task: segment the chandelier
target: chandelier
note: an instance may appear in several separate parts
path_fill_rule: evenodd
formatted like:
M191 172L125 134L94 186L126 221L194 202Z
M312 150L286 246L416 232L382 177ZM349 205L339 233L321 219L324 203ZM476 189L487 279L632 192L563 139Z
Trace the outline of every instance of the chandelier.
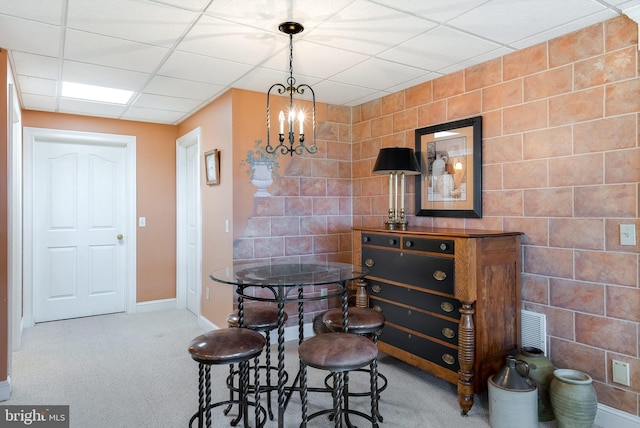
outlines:
M267 145L265 149L267 153L273 153L279 150L281 154L300 155L305 151L311 154L317 153L316 138L316 125L315 94L312 88L306 84L300 84L296 86L296 80L293 76L293 35L300 33L304 30L303 26L296 22L284 22L279 25L279 31L289 35L289 75L285 85L280 83L273 84L267 93ZM289 97L289 112L280 111L278 117L279 130L278 135L278 142L277 146L272 146L270 140L271 121L270 102L271 93L276 90L279 95L287 93ZM296 111L293 104L294 94L303 95L308 89L312 97L312 113L311 126L313 135L311 145L305 145L305 134L304 129L305 115L301 107ZM296 136L296 127L298 131Z

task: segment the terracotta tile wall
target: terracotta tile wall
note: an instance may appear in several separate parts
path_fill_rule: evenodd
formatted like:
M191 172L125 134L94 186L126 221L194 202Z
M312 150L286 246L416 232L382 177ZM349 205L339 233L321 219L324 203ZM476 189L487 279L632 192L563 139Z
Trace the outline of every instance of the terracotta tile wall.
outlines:
M327 106L327 120L318 124L317 131L318 152L313 155L294 156L285 170L269 189L272 197L254 197L254 208L242 237L234 241L234 261L250 260L255 261L266 260L299 262L328 261L351 262L352 193L351 170L351 109L347 107ZM305 303L305 322L311 322L315 314L337 304L334 300ZM286 308L289 317L288 325L297 325L297 305L293 304ZM307 296L320 295L320 287L316 290L308 290Z
M640 391L640 303L638 246L619 246L619 224L635 224L638 236L640 161L639 135L640 89L637 24L623 16L588 28L434 80L353 108L352 145L353 169L353 224L360 226L382 226L388 199L387 178L370 174L380 147L399 146L414 147L414 129L476 115L483 115L483 219L408 217L411 225L523 231L523 308L547 315L549 355L557 367L571 367L591 374L601 403L638 416ZM611 358L631 363L631 388L612 383ZM408 212L414 212L413 182L407 200Z

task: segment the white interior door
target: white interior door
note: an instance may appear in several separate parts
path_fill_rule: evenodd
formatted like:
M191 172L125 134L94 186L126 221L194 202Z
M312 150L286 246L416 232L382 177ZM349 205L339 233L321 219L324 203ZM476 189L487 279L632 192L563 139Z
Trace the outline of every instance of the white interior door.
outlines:
M178 307L185 307L196 315L200 315L200 304L202 267L201 254L201 215L200 192L200 127L177 139L177 173L178 203L177 212L178 260L177 285Z
M54 141L36 141L33 147L34 194L33 203L33 247L34 321L37 322L125 311L126 261L126 219L128 212L125 147L120 146Z

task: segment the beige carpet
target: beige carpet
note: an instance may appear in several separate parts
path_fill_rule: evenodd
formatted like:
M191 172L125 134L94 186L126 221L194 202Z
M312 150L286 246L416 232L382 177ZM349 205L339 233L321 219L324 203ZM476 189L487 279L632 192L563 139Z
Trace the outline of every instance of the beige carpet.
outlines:
M11 399L0 405L70 405L70 420L72 428L165 428L184 427L197 407L197 365L189 356L187 348L191 339L202 333L193 315L187 311L171 310L133 315L117 314L39 324L24 331L23 347L13 354ZM382 396L380 407L384 420L380 428L472 428L489 427L486 393L475 397L476 403L466 418L460 415L455 386L385 355L379 357L380 371L389 378L389 386ZM227 397L224 381L227 371L227 365L212 369L214 400L221 400ZM285 427L298 427L300 419L300 400L298 394L294 394L285 415ZM329 394L311 393L310 398L310 412L331 406ZM292 371L298 367L295 341L286 344L286 365ZM214 428L227 427L231 419L216 409L213 413ZM320 386L326 373L310 368L310 386ZM351 406L367 412L369 404L365 398L353 398ZM329 427L334 426L324 416L310 422L310 427ZM366 387L367 379L352 375L350 388ZM353 418L353 422L361 428L370 425L361 419ZM266 427L277 427L276 421L269 421ZM276 346L271 350L275 362ZM555 424L541 424L541 427L551 427Z

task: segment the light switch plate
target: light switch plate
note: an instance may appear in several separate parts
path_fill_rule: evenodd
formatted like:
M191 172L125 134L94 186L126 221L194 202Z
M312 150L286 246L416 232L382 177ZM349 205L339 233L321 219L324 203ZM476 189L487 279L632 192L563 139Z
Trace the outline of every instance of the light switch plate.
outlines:
M635 246L636 244L636 237L635 224L620 224L620 245L624 245Z
M628 386L630 386L630 375L629 364L618 360L612 359L613 382Z

